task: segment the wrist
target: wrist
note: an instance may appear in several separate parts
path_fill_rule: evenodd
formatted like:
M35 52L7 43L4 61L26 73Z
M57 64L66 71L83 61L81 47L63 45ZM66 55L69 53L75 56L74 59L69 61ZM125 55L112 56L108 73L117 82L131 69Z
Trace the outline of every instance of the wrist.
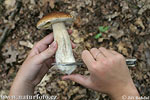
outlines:
M140 96L134 84L135 83L128 85L119 89L117 89L110 94L111 99L114 100L123 100L121 99L126 98L130 96L131 97L133 97Z
M31 84L30 83L19 80L15 80L13 83L12 87L11 88L9 96L10 95L14 96L27 95L33 95L34 93L34 86Z

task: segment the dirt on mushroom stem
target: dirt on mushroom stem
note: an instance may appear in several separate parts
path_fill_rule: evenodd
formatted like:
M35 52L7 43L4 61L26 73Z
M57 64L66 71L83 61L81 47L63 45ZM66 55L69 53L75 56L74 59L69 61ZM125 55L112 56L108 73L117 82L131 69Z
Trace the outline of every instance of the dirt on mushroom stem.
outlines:
M57 49L55 57L56 59L56 63L70 63L75 62L75 59L72 52L72 48L70 38L68 33L63 22L58 22L60 23L56 23L52 25L53 28L54 40L57 41L58 45L58 49ZM57 65L57 68L62 71L66 74L70 74L76 69L76 65L68 66Z

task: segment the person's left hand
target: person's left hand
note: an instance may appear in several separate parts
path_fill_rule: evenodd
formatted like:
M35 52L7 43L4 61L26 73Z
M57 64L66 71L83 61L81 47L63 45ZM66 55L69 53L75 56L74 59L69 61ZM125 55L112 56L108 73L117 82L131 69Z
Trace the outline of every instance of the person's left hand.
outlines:
M49 34L49 35L42 39L42 40L35 44L33 48L27 58L24 62L17 74L17 75L14 81L10 91L10 95L27 95L31 94L32 96L34 89L34 87L39 84L42 79L46 73L47 73L49 68L51 67L51 63L55 62L54 61L54 57L52 57L55 53L57 49L58 45L57 44L54 40L53 38L53 34ZM74 48L75 46L72 42L72 47Z

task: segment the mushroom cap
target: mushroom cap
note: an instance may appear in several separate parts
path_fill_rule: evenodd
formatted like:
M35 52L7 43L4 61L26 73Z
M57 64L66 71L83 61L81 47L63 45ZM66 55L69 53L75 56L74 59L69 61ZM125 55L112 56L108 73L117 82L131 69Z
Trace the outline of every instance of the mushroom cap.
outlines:
M47 29L51 28L51 25L55 23L62 22L64 22L66 24L71 24L73 20L73 16L72 16L69 14L62 12L55 12L48 14L49 15L42 17L44 18L41 18L37 24L37 28L40 29Z

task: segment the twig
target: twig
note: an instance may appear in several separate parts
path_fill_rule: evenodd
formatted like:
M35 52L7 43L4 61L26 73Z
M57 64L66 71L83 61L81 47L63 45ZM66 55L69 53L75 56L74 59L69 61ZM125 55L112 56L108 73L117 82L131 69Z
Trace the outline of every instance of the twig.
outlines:
M1 50L2 44L11 31L12 29L11 30L10 26L6 26L0 38L0 48ZM22 4L20 0L18 0L16 4L17 8L12 12L10 16L10 20L13 20L14 19L16 14L18 13L20 9Z
M5 39L8 33L11 31L8 26L6 27L5 28L3 32L1 37L0 38L0 47L1 45Z

